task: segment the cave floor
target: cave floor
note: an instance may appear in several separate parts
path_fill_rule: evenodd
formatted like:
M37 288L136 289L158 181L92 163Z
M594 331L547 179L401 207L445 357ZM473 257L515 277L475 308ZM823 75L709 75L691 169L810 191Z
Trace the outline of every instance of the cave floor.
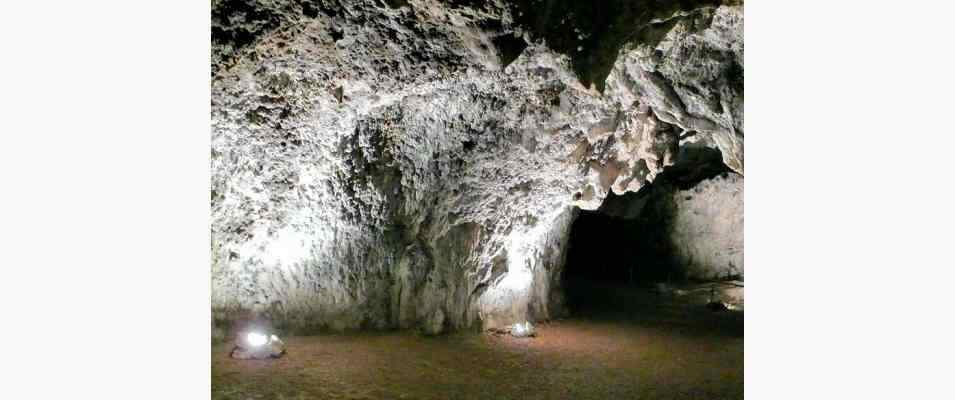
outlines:
M597 312L579 304L570 318L537 325L538 337L529 339L470 332L428 338L409 331L351 333L286 338L288 355L278 360L241 361L228 358L229 345L221 344L212 347L212 399L605 399L614 398L679 399L741 399L743 395L743 352L742 311L711 312L688 300L658 295L647 290L611 290L595 287L604 300L613 300L617 307L609 312Z

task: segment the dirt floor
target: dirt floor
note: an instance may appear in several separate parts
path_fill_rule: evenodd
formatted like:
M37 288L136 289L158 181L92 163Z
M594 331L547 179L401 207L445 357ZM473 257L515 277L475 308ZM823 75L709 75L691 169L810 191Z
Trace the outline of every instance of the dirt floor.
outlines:
M739 311L712 312L688 296L661 295L650 290L594 286L569 293L573 314L571 318L538 325L538 337L527 339L477 333L460 333L436 337L424 337L409 331L355 333L285 338L289 354L279 360L241 361L228 358L228 344L212 346L212 399L718 399L741 399L743 395L743 313Z

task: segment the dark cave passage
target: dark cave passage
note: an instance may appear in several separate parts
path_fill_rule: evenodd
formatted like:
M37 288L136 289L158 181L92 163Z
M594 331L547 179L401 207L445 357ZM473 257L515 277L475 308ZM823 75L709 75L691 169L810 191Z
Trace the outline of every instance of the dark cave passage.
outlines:
M567 298L567 304L572 314L600 312L624 311L627 306L616 294L622 291L645 290L653 288L655 284L683 280L678 267L672 260L665 235L660 225L642 224L634 220L604 214L599 211L581 211L572 226L567 258L562 279Z
M562 281L571 313L594 313L627 311L633 309L633 302L626 300L632 292L658 292L708 283L712 279L701 279L689 271L679 253L673 234L675 221L681 201L689 197L681 192L691 190L701 182L732 173L723 162L721 153L714 148L698 146L683 147L674 165L668 167L651 183L645 185L638 192L619 195L610 192L598 210L580 210L571 228L566 261Z
M564 279L569 281L584 280L604 283L625 284L638 286L675 279L679 271L669 258L661 226L645 226L636 221L604 214L599 211L581 211L572 226Z

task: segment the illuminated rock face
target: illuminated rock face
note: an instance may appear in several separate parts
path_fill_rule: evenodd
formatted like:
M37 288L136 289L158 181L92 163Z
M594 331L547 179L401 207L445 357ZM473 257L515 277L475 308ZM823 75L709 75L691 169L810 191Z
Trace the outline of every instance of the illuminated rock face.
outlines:
M719 129L690 134L670 123L653 106L659 97L625 79L646 65L631 53L650 51L647 44L620 54L603 94L581 84L568 58L542 44L523 41L534 37L515 24L509 6L492 2L473 7L428 0L377 2L260 2L224 0L213 3L212 128L212 302L215 318L227 319L248 309L267 315L277 327L302 333L317 329L416 328L430 334L473 326L492 328L553 317L563 309L559 280L575 206L596 209L608 191L636 191L671 162L682 136L723 147ZM701 8L677 18L674 33L687 24L700 33L699 52L723 52L721 38L706 33L713 14L742 15L741 7ZM700 78L692 82L707 88L712 81ZM741 59L742 25L736 33ZM685 113L692 113L692 103L684 102Z
M669 232L677 260L689 277L699 279L722 279L732 277L743 277L744 273L743 241L744 236L743 189L743 178L735 174L726 174L699 183L691 189L678 191L672 195L676 210Z

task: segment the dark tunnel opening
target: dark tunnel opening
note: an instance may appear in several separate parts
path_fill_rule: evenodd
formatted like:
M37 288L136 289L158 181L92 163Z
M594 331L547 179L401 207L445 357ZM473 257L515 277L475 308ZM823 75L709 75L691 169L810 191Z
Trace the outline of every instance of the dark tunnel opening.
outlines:
M644 225L632 220L603 214L599 211L588 211L582 210L572 225L565 275L565 280L584 280L607 283L637 285L672 280L679 271L668 256L667 244L663 237L663 227L658 225Z
M571 227L568 250L562 281L567 297L567 305L572 313L581 312L622 310L628 306L619 296L622 290L654 290L697 280L688 274L670 235L677 206L672 199L680 191L688 190L703 181L733 173L723 162L721 153L715 148L690 145L682 148L674 164L665 168L654 181L643 186L639 191L616 195L611 190L598 210L580 210Z

